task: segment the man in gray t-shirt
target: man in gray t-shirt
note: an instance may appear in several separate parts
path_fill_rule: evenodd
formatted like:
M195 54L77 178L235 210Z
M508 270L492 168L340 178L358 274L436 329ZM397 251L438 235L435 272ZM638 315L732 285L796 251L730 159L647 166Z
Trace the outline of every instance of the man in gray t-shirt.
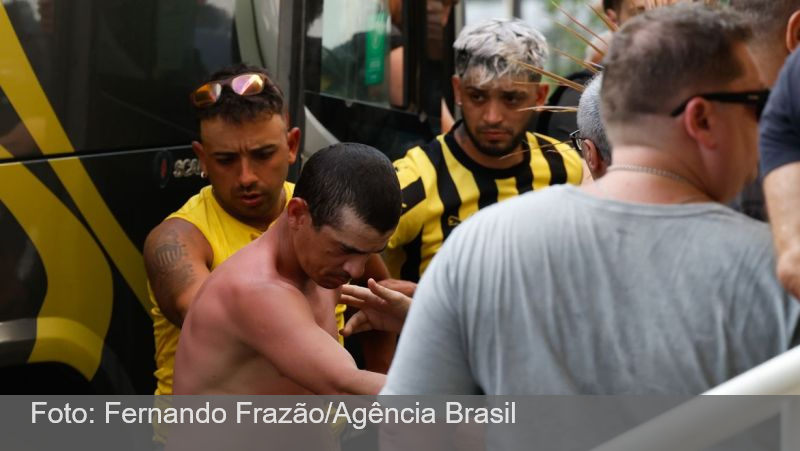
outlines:
M596 198L575 188L555 187L495 206L460 226L441 250L418 287L383 394L697 394L786 350L797 319L797 308L773 275L774 258L768 227L714 202L679 205L643 205Z
M612 146L614 163L597 183L581 188L552 188L485 209L457 228L435 258L418 287L383 394L698 394L788 349L798 319L798 307L775 279L772 244L767 227L719 205L731 199L751 177L756 160L757 119L764 94L757 70L744 45L751 31L737 15L696 4L653 10L630 21L615 34L606 61L602 91L602 112Z

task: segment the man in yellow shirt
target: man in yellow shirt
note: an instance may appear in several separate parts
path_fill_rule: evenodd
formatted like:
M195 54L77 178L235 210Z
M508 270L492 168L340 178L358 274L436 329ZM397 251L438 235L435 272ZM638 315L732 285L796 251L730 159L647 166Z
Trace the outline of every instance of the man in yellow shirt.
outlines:
M145 242L144 255L153 306L156 359L157 395L172 395L174 357L183 320L198 290L210 273L223 261L262 234L280 214L292 196L294 185L286 181L289 167L296 159L300 138L300 129L289 126L282 92L263 69L241 65L219 71L191 95L200 124L200 142L193 142L192 147L200 162L203 176L207 176L210 183L152 231ZM337 308L337 320L342 320L343 305Z

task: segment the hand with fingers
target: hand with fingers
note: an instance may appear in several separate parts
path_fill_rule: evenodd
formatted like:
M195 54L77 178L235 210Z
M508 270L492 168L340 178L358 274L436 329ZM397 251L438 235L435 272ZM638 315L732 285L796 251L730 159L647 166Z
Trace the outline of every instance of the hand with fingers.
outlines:
M344 285L341 289L342 293L340 303L360 309L347 322L344 328L340 332L343 336L347 337L357 333L372 330L378 330L392 332L400 332L411 304L411 298L402 293L383 286L378 283L373 279L368 279L368 288L351 285Z
M417 284L413 282L405 280L395 279L388 278L390 279L384 279L377 282L379 285L389 289L393 291L397 291L403 294L408 297L413 297Z

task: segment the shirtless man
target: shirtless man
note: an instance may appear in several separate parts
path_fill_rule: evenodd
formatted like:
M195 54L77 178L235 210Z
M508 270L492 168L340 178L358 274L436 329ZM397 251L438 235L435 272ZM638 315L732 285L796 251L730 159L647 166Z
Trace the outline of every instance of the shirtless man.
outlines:
M175 394L376 394L384 384L385 375L357 369L352 357L337 344L338 331L333 312L339 296L339 286L362 275L367 258L384 249L397 224L401 211L400 188L390 161L377 150L361 144L338 144L317 152L304 167L292 198L274 226L217 268L201 288L185 320L175 364Z

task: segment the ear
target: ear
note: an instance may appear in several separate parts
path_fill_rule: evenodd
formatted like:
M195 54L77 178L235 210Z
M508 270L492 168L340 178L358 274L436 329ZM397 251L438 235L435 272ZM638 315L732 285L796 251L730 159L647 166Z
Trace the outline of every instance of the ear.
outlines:
M589 167L590 171L593 175L597 173L597 170L601 161L600 155L594 142L588 139L583 139L583 148L582 150L584 159Z
M287 142L289 149L289 163L292 164L296 161L298 151L301 139L301 133L299 128L293 126L287 133Z
M197 141L192 141L191 146L192 144L192 149L199 161L201 166L201 170L207 172L205 161L206 154L202 144Z
M455 104L460 107L462 105L461 86L461 81L459 75L453 75L451 78L451 82L454 95Z
M790 53L796 49L800 43L800 10L797 10L791 15L787 24L787 29L785 37L785 42L787 49Z
M697 142L699 146L712 149L716 148L716 138L713 133L717 121L714 115L714 107L712 103L696 96L689 101L681 118L682 123L687 134Z
M549 91L550 86L548 84L540 82L537 86L536 93L537 97L536 98L536 105L539 106L544 105L547 99Z
M294 230L311 221L310 214L307 202L300 198L295 197L290 199L286 207L287 215L290 227Z
M606 9L605 12L606 15L610 21L619 26L619 22L618 17L616 13L613 9Z

